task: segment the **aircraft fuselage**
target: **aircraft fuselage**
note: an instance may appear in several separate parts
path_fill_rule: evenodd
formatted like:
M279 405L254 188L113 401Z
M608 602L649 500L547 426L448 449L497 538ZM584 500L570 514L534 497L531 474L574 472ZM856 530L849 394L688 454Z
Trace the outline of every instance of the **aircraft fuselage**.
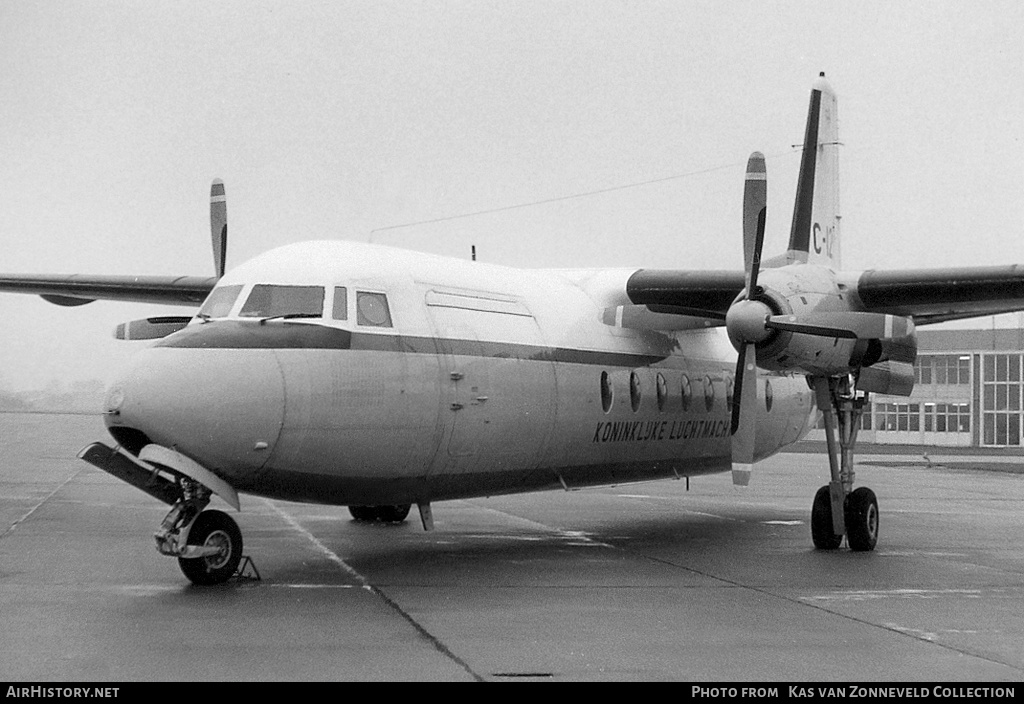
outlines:
M398 504L563 487L568 488L727 471L730 467L730 413L735 353L722 329L664 330L624 327L625 282L634 270L590 271L521 270L345 242L317 242L276 249L224 276L217 288L241 287L227 314L205 321L200 319L142 351L108 395L108 427L122 444L151 442L174 448L227 480L239 491L289 500L356 505ZM772 454L806 433L812 411L811 392L802 376L775 374L759 378L758 458ZM298 287L325 302L321 317L260 319L275 309L255 310L251 300L260 285L272 295Z

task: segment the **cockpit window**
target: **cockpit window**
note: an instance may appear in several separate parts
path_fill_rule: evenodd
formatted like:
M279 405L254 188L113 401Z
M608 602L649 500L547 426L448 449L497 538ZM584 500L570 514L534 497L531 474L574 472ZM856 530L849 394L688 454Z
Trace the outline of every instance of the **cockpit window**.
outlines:
M392 323L386 295L382 293L374 293L358 291L356 300L357 316L357 323L361 325L383 327L392 327Z
M334 291L333 312L332 316L334 320L348 321L348 312L347 308L348 304L347 287L335 287Z
M209 294L198 314L199 317L210 318L219 318L226 317L229 313L242 289L242 285L234 285L217 287Z
M239 314L243 317L257 317L261 318L296 315L316 317L323 316L324 287L316 286L296 286L259 284L254 286Z

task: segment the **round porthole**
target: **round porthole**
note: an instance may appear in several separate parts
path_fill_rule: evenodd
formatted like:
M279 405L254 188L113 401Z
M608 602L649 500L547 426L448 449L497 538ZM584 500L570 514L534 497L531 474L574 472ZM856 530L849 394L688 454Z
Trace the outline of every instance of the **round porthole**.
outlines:
M609 412L612 406L613 398L613 392L609 376L607 372L602 372L600 379L600 391L602 406L605 413Z
M714 407L715 395L713 382L710 376L705 376L703 382L703 386L705 405L706 408L709 412Z
M681 381L681 396L682 410L687 412L690 408L692 397L692 391L690 379L684 374Z
M657 404L659 411L663 411L667 398L667 383L664 377L661 373L658 373L656 377L656 382Z
M631 372L630 377L630 398L632 410L635 412L639 410L641 399L641 394L640 381L638 376L635 372Z

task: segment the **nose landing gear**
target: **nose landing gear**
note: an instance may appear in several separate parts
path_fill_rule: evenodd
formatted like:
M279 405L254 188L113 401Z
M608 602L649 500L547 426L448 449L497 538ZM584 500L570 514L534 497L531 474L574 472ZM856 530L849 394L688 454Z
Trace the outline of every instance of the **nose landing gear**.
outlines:
M242 560L243 540L237 523L225 513L217 510L202 510L209 504L211 492L205 486L182 477L179 481L181 494L155 534L158 551L162 554L177 557L180 569L191 582L198 585L209 585L223 583L235 575Z

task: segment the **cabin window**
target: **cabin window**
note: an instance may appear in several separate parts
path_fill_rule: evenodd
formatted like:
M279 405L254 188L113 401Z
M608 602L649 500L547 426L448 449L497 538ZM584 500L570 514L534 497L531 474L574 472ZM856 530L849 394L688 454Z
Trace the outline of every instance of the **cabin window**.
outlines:
M765 379L765 401L766 411L770 412L772 410L773 402L773 390L769 379ZM865 414L869 417L870 417L870 414Z
M682 410L687 412L690 408L692 395L691 383L687 375L683 375L681 382L681 396Z
M713 382L710 376L705 376L703 383L704 397L706 409L710 412L713 408L715 399L715 395Z
M630 397L632 410L635 412L639 410L641 399L641 394L640 381L638 376L635 372L631 372L630 377Z
M731 375L727 375L725 380L726 388L726 398L727 408L731 410L734 402L734 380Z
M386 295L382 293L375 293L359 291L357 295L356 305L357 309L357 323L361 325L381 327L392 327L392 322Z
M332 315L333 320L348 321L348 300L346 287L334 287L334 293Z
M260 318L293 316L298 317L319 317L323 316L324 286L299 286L259 284L254 286L239 315L243 317L256 317Z
M229 313L240 293L242 289L242 285L234 285L230 286L223 286L215 288L209 295L203 305L198 314L201 317L212 318L219 318L226 317Z
M659 372L656 377L656 382L657 404L659 410L663 412L667 397L667 383L664 376Z
M600 387L602 407L606 414L611 408L613 400L613 392L610 380L609 375L606 371L602 371L600 379Z

